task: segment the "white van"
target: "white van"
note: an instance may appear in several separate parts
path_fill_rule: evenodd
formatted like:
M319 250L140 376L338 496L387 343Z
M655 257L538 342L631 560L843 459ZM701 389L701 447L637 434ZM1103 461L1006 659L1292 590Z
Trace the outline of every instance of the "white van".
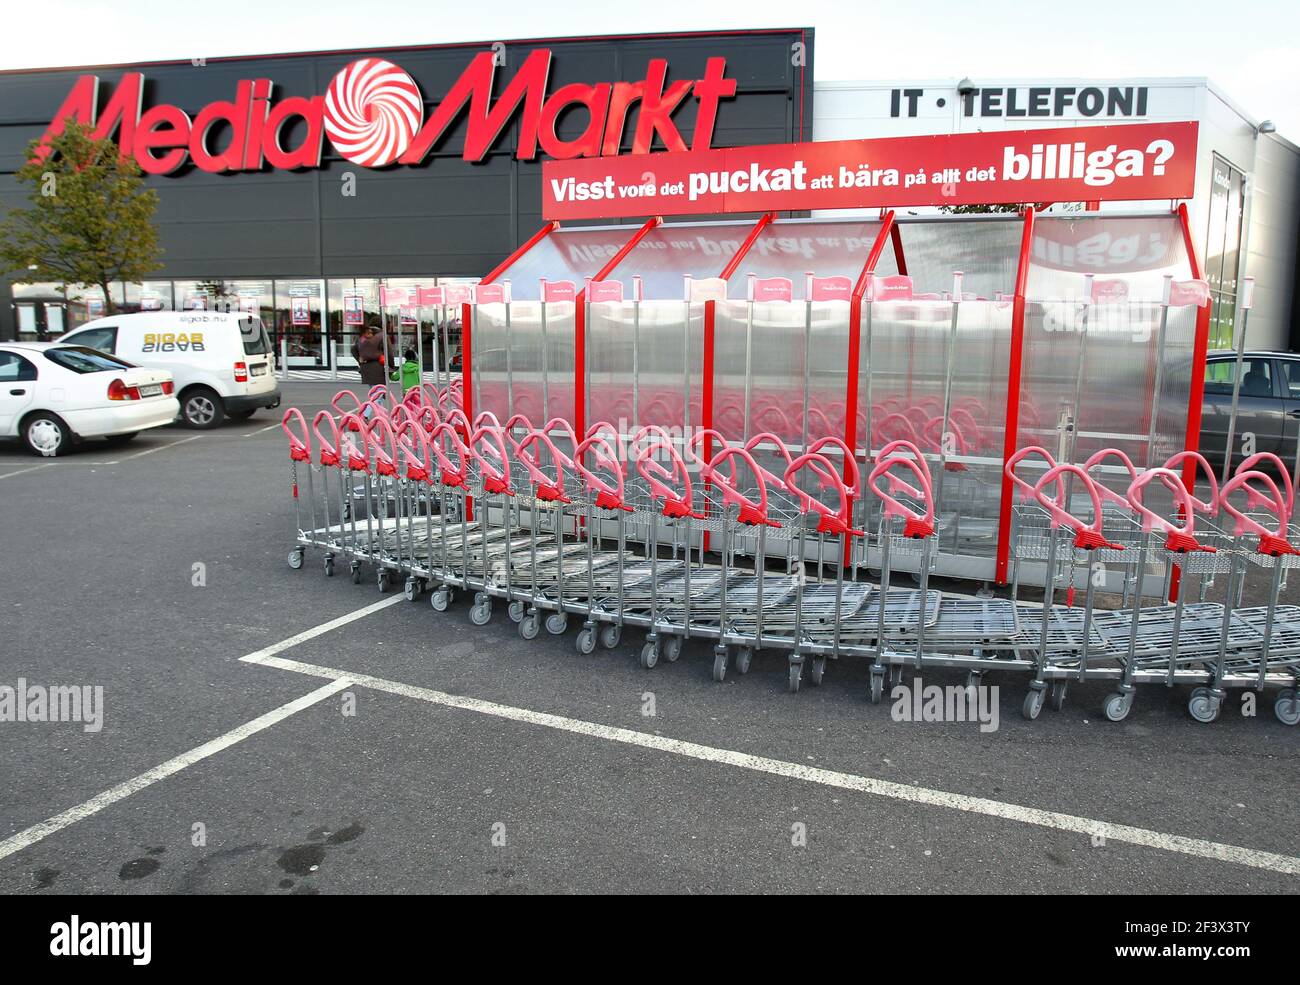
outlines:
M260 318L252 314L197 311L164 311L113 315L92 321L58 339L61 343L87 346L111 354L141 366L169 370L175 379L181 421L192 428L206 429L218 426L225 415L238 420L250 418L258 409L278 407L281 398L273 367L273 347Z

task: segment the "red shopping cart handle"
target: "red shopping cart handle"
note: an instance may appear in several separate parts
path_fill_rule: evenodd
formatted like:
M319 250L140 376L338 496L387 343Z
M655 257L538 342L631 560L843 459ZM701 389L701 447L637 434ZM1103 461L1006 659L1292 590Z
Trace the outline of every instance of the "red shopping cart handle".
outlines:
M588 492L596 492L594 506L609 511L634 512L623 502L624 476L616 452L610 444L597 433L592 433L576 447L573 459L573 467L582 476ZM615 477L617 483L611 484L588 469L583 462L588 451L594 455L597 467L606 471Z
M343 429L354 434L360 439L361 445L359 449L350 437L345 439L348 453L347 458L347 466L350 471L369 472L369 431L364 421L357 414L349 413L344 415L340 423Z
M762 432L755 435L745 444L744 449L753 455L756 449L765 444L770 444L774 446L776 453L784 462L788 469L792 461L791 455L783 440L773 432ZM778 475L764 468L760 464L759 469L764 482L770 485L774 485L780 489L785 489L784 478L784 473Z
M515 447L517 461L522 464L534 485L536 497L543 502L572 502L564 493L564 468L566 463L573 465L556 447L544 430L534 429L521 441ZM557 475L554 481L541 469L540 454L530 452L530 448L540 443L544 444L550 453Z
M733 446L722 449L702 470L702 475L715 484L722 493L724 504L739 506L737 521L747 525L762 525L777 527L781 525L768 518L766 484L761 470L751 454L742 447ZM744 495L736 488L737 474L735 458L743 459L755 478L758 488L759 497L757 502ZM720 472L720 466L725 463L730 467L730 475Z
M1164 469L1175 470L1189 460L1195 463L1198 473L1206 476L1210 489L1210 497L1206 502L1195 497L1195 480L1198 476L1194 473L1192 487L1188 487L1183 483L1191 506L1203 513L1210 515L1218 514L1219 508L1219 487L1214 471L1203 455L1194 451L1184 451L1171 456L1164 464Z
M1105 547L1122 551L1124 546L1107 541L1102 533L1104 518L1099 485L1088 474L1086 469L1070 463L1062 463L1052 467L1040 478L1034 489L1036 500L1049 512L1053 529L1063 525L1074 531L1074 547L1089 551ZM1061 476L1067 473L1076 476L1083 484L1092 504L1093 518L1092 523L1086 523L1066 510L1058 500L1048 497L1045 493L1045 487L1054 482L1061 484Z
M689 471L681 457L670 441L659 439L636 448L634 460L636 470L646 480L653 498L663 500L662 515L671 519L689 518L704 519L703 514L693 511L693 486ZM651 457L660 453L665 454L673 463L669 470ZM669 482L680 482L683 487L680 493L668 485Z
M395 434L392 426L386 417L376 416L369 424L370 433L373 438L376 431L383 431L383 442L376 438L375 445L375 469L377 474L383 476L396 476L395 456L396 452L396 443Z
M867 485L884 504L884 517L899 516L904 518L904 536L913 539L924 539L935 534L933 494L930 476L924 459L914 444L900 440L885 447L886 454L882 455L868 476ZM901 489L908 495L925 502L925 513L919 513L900 502L892 494ZM919 489L890 474L890 469L902 466L914 474L920 485ZM890 492L886 493L879 489L878 480L883 477L889 481ZM903 448L907 450L911 457L899 453Z
M503 431L499 424L493 423L482 423L474 432L467 446L470 457L479 463L485 492L497 495L514 496L515 492L510 485L509 467ZM479 446L484 443L486 438L486 446L499 465L493 463L488 456L479 451ZM496 417L489 412L484 412L477 420L482 421L487 418L494 422Z
M824 449L828 446L833 446L842 454L845 467L842 474L851 496L856 497L861 495L862 489L862 479L857 460L853 450L840 438L829 435L814 442L808 449L810 453L825 455Z
M1013 454L1008 460L1004 470L1005 474L1012 482L1014 487L1020 494L1023 502L1031 502L1035 499L1034 486L1019 477L1015 471L1016 465L1025 458L1035 454L1040 456L1046 460L1049 469L1054 468L1057 463L1051 453L1041 446L1025 446ZM1058 481L1057 488L1056 502L1060 505L1064 506L1065 486L1064 481Z
M1120 448L1105 448L1096 452L1085 461L1083 468L1084 472L1096 491L1101 500L1106 500L1128 509L1132 507L1128 498L1113 491L1103 484L1093 479L1090 474L1093 468L1107 458L1112 457L1118 458L1127 470L1130 484L1138 479L1137 471L1130 458Z
M281 427L289 440L290 460L297 462L310 462L311 452L308 426L302 413L297 407L289 407L282 416ZM294 421L301 430L301 435L295 434L291 426Z
M430 438L430 446L439 464L440 472L440 480L444 486L451 488L465 488L467 484L468 457L465 447L453 425L445 422L436 427ZM441 439L445 436L450 442L452 448L460 462L459 469L455 466L443 451Z
M826 457L817 453L807 452L794 460L787 469L783 483L795 497L805 515L815 511L819 516L817 533L853 536L864 536L864 531L853 529L850 525L852 502L852 491L840 476L833 463ZM799 487L796 476L803 467L810 467L819 478L819 483L826 474L834 478L831 484L840 498L840 507L836 511Z
M315 416L312 427L320 447L320 466L338 467L340 463L340 436L338 424L329 410L321 410ZM332 439L321 432L321 426L323 422L328 424L331 431Z
M1290 517L1294 512L1294 491L1290 471L1278 456L1269 452L1259 452L1249 457L1238 466L1236 474L1254 471L1259 463L1267 462L1273 465L1281 478L1284 497L1286 516ZM1267 506L1268 502L1267 496L1247 485L1248 507Z
M428 463L428 451L427 438L422 427L412 420L407 419L396 430L397 449L399 460L404 456L407 466L406 475L409 480L415 482L430 482L431 469ZM408 438L413 438L419 444L419 448L413 447Z

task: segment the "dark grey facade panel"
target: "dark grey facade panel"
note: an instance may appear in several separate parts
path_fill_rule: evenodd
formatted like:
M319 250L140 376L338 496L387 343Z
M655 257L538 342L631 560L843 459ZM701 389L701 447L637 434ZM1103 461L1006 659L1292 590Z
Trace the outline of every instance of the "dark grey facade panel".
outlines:
M516 161L520 115L516 113L484 161L469 164L460 157L469 125L462 111L422 164L371 170L342 159L325 140L320 169L213 175L187 164L174 175L147 179L159 194L158 229L165 254L159 279L323 277L410 275L478 276L486 273L541 226L541 159ZM547 93L569 83L640 81L653 57L668 59L668 83L702 77L708 57L725 57L727 77L737 80L738 96L720 104L711 145L715 147L812 139L812 29L794 29L775 33L735 32L690 35L505 42L505 65L497 70L493 91L496 98L535 48L553 51ZM31 140L39 138L81 75L99 77L101 111L125 71L144 72L144 107L169 102L193 116L209 102L234 100L238 81L266 77L274 82L273 100L322 95L336 72L358 58L374 55L393 61L413 77L424 95L426 120L478 53L491 49L489 40L480 45L274 56L80 69L0 73L0 209L25 200L13 176ZM688 95L672 118L688 147L693 138L698 103ZM9 282L0 280L0 338L13 337L15 319ZM587 113L570 109L557 122L560 139L574 139L588 128ZM622 150L629 153L640 114L633 110L623 128ZM296 146L304 129L287 128L284 143ZM220 149L228 135L217 129L211 142ZM806 45L799 67L797 44Z

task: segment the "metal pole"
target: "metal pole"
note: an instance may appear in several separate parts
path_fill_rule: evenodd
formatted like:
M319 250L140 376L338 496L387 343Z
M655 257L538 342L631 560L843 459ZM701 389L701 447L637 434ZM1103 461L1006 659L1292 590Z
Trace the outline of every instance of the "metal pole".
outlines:
M1225 447L1225 456L1221 479L1221 482L1227 482L1232 472L1232 463L1236 421L1239 409L1239 400L1242 377L1243 360L1248 310L1243 308L1239 332L1236 341L1234 379L1229 421Z

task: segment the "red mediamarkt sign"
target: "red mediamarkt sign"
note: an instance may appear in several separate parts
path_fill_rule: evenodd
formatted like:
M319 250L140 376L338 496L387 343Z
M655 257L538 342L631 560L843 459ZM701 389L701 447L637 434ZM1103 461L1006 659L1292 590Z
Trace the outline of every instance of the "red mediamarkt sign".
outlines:
M1198 125L1192 122L1011 131L743 147L644 157L544 163L543 168L543 214L546 219L565 220L635 216L909 206L1082 201L1184 199L1193 196Z
M708 58L703 79L667 82L667 60L650 59L643 81L566 85L547 95L552 51L542 48L531 52L494 102L495 59L491 51L478 54L425 120L423 96L413 78L395 64L379 58L362 58L337 72L323 96L274 99L271 79L238 81L233 100L212 102L193 116L171 104L143 107L144 75L126 72L101 110L98 77L82 75L58 110L44 136L59 134L70 117L95 126L95 137L116 137L123 153L134 157L146 173L169 175L191 159L198 168L215 173L253 170L318 168L326 136L345 159L366 167L421 164L463 110L468 120L463 159L479 162L519 113L518 158L534 159L539 149L556 160L619 154L631 108L638 107L632 152L648 154L656 137L670 152L688 150L671 117L689 95L698 101L692 151L710 148L720 100L736 95L737 81L725 77L725 58ZM573 106L586 113L587 126L577 138L562 141L555 131L558 118ZM305 123L297 146L283 146L285 128L297 121ZM224 124L231 137L220 150L212 147L212 130Z

